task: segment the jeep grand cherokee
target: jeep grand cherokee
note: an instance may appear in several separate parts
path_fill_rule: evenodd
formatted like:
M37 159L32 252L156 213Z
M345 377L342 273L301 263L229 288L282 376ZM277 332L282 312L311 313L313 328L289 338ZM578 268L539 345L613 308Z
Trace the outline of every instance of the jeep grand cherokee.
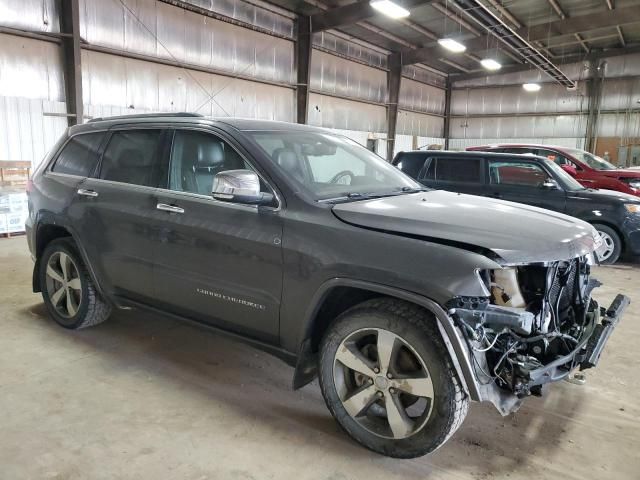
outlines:
M76 329L95 325L107 319L113 309L132 307L162 312L241 337L294 365L293 387L299 388L317 377L328 408L345 431L368 449L395 457L415 457L437 449L461 426L470 400L491 402L503 415L516 410L527 395L540 393L541 385L567 377L575 369L593 367L628 301L620 294L609 309L601 309L591 295L598 283L589 276L599 237L589 224L562 214L508 202L427 189L369 151L346 138L318 128L274 122L225 119L213 120L186 113L99 119L69 129L35 173L29 187L28 243L35 261L33 291L41 292L50 316L63 327Z

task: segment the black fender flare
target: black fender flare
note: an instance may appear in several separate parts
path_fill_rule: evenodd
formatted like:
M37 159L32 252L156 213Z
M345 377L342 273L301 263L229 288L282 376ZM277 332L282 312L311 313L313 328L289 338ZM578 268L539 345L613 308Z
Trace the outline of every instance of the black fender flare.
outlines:
M450 316L438 303L426 297L412 292L381 284L365 281L339 277L331 279L322 284L314 295L305 315L305 327L297 358L292 388L297 389L312 381L316 374L316 359L314 354L311 350L311 332L314 320L320 308L331 290L336 287L351 287L369 291L396 298L421 306L433 314L437 322L438 328L464 389L471 399L475 401L482 401L480 388L474 373L469 352L465 342Z
M51 225L65 229L70 235L75 244L78 251L85 265L98 292L105 300L110 302L110 298L104 291L93 266L90 261L87 253L76 230L67 222L63 219L50 212L43 212L38 217L34 223L34 248L37 248L37 240L40 228L44 226ZM39 272L41 258L38 254L35 259L33 274L32 278L33 286L33 291L37 292L41 291L38 272Z

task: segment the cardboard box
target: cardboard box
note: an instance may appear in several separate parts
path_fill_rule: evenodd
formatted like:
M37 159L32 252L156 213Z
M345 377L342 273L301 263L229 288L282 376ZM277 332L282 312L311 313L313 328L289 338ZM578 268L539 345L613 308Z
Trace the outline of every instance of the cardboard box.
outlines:
M8 232L10 233L25 232L25 224L28 216L27 212L21 212L19 213L12 213L7 216Z

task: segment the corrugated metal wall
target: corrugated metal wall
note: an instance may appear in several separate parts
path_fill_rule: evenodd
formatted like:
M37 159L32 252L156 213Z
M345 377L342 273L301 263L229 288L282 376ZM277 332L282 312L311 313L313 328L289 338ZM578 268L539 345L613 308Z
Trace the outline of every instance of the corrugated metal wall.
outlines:
M588 101L587 89L588 63L581 62L562 66L563 71L578 82L577 90L569 91L551 82L539 72L531 71L486 77L455 82L452 98L451 147L459 147L482 143L515 142L520 141L553 143L571 146L584 145L587 125ZM637 102L640 97L640 53L606 59L599 119L595 136L629 138L640 136L640 107ZM525 82L542 82L542 89L536 93L525 92L520 85Z
M209 16L154 0L100 0L80 0L83 84L86 117L157 111L192 111L215 116L235 116L293 121L295 113L294 19L274 7L262 8L260 2L250 3L240 0L186 0L195 7L211 11ZM329 32L314 35L311 80L310 123L344 131L360 142L372 134L382 139L386 130L387 53ZM3 140L11 144L0 150L5 159L37 159L53 142L49 135L34 136L31 142L25 141L33 132L30 126L52 121L60 132L65 122L64 117L48 117L43 114L64 112L64 92L60 47L55 43L0 34L0 93L4 107L2 120L23 130ZM434 87L445 85L442 77L418 67L406 67L403 72L398 133L409 137L441 137L444 90ZM57 0L0 0L0 25L38 32L60 32ZM250 29L237 25L233 21L249 23ZM37 100L36 107L24 99ZM15 109L13 105L32 105Z

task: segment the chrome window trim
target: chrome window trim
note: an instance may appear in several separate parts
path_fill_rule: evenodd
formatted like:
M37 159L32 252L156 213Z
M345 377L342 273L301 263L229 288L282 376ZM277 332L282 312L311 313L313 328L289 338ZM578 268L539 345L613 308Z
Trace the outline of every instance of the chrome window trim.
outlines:
M169 154L169 161L168 170L170 176L171 168L171 160L173 149L173 142L175 137L175 133L179 130L197 131L216 136L226 143L247 163L252 167L252 169L265 184L269 186L277 202L277 207L250 205L234 202L228 202L215 199L211 196L177 190L173 190L166 188L158 188L158 191L169 192L179 194L184 194L198 198L210 200L216 204L236 205L243 207L247 207L253 210L258 210L258 208L267 209L271 211L277 212L282 210L283 201L278 191L255 167L254 162L247 159L247 157L228 141L224 132L220 132L209 127L202 127L191 125L179 125L170 127L174 132L174 136L171 140L171 144Z
M234 202L217 200L211 196L204 195L191 192L178 191L164 188L157 188L156 191L159 195L175 195L179 197L186 197L189 199L205 200L210 202L215 205L245 209L256 212L261 209L268 210L272 212L278 212L282 210L281 206L282 203L277 195L277 191L275 194L278 201L278 207L253 205Z
M87 177L87 180L98 182L101 184L113 186L118 187L127 187L132 188L138 190L142 190L152 192L157 192L159 189L156 187L136 184L134 183L122 182L91 177Z

